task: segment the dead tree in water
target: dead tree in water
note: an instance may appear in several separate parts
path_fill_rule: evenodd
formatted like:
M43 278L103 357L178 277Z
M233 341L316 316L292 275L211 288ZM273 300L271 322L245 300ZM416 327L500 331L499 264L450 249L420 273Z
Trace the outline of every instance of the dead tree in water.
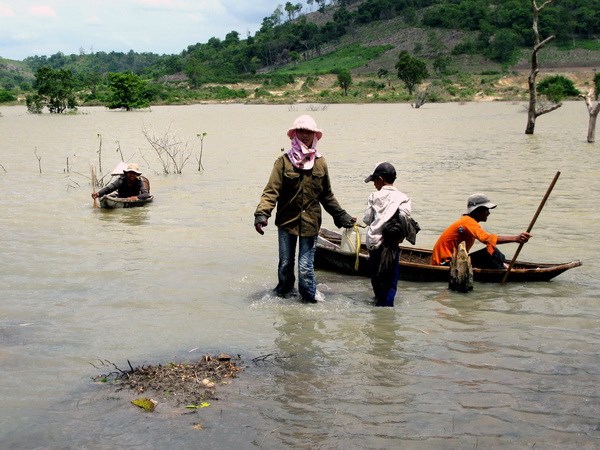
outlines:
M411 103L411 107L417 109L427 102L430 97L431 93L431 89L429 85L426 89L418 89L415 95L415 102Z
M588 127L587 142L591 143L595 142L595 133L596 123L597 117L600 111L600 101L596 101L595 106L593 103L593 98L598 99L598 93L594 94L594 89L590 89L587 95L581 95L585 102L589 113L589 122Z
M38 161L38 163L39 173L42 174L42 169L41 162L42 156L37 154L37 147L35 147L34 151L34 155L35 155Z
M540 49L556 37L552 35L541 41L538 27L539 15L540 11L548 5L554 2L554 0L546 0L542 5L538 7L536 0L532 0L533 8L533 21L534 43L531 59L531 71L528 78L529 96L528 116L525 134L533 134L534 132L536 118L542 115L557 109L563 105L560 102L554 105L547 107L540 107L538 110L538 105L536 87L536 80L539 70L537 55Z
M200 171L204 170L204 168L202 164L203 148L203 143L204 139L207 134L208 133L204 132L197 134L197 136L200 139L201 145L199 157L197 158L198 164L198 171Z
M191 152L187 150L188 142L182 143L168 128L162 136L158 136L148 130L144 124L142 132L148 142L155 151L163 167L163 174L169 174L171 170L171 163L173 166L173 172L178 174L182 173L183 168L191 156Z

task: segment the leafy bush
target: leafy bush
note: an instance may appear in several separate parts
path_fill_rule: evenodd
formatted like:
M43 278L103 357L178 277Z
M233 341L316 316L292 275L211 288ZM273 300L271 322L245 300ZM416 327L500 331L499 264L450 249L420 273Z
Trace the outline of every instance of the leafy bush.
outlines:
M385 83L378 82L374 80L368 80L366 81L362 81L357 84L357 86L369 89L372 89L381 90L385 88Z
M255 98L264 97L272 97L272 95L270 92L263 88L257 88L254 90L254 94Z
M550 100L557 103L566 97L578 96L580 92L571 80L561 75L557 75L548 77L547 77L538 83L537 90L539 93L544 95Z
M477 42L473 39L467 38L461 42L454 47L451 52L453 55L470 54L477 54L479 50Z
M279 73L281 74L274 74L267 79L263 84L267 86L277 87L276 88L285 86L289 84L293 84L295 81L294 76L291 74Z
M0 103L4 103L16 101L16 96L11 93L10 91L6 90L0 90Z
M446 90L448 93L450 95L454 97L458 95L459 91L459 88L455 86L451 85L448 85L450 86L447 86Z
M443 100L443 99L439 93L435 91L431 91L433 92L430 92L428 98L428 102L432 103L436 103L444 101Z
M43 99L37 94L31 94L26 96L26 103L28 112L32 114L41 114L45 105Z
M216 86L208 89L208 91L212 93L214 98L218 100L236 99L245 98L249 95L245 89L234 90L224 86Z

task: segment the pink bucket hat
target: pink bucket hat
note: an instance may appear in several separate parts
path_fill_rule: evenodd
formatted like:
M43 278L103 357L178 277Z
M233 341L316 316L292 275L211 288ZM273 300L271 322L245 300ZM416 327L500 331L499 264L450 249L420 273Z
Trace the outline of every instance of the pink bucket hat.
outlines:
M301 129L307 130L315 132L318 140L321 140L323 134L321 130L317 126L315 120L309 115L302 115L295 120L292 127L287 131L287 135L291 140L294 136L296 130Z

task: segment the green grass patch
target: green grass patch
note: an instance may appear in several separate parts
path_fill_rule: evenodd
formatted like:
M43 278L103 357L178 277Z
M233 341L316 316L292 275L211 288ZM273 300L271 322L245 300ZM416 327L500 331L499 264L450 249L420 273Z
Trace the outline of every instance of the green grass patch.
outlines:
M558 44L557 48L562 51L567 51L577 49L582 49L592 51L600 51L600 41L596 40L577 40L574 42L571 41L567 42Z
M325 55L305 61L299 62L295 65L286 67L273 72L279 74L308 75L328 74L336 70L344 69L351 70L365 65L370 61L379 57L387 51L394 47L390 45L385 45L365 47L358 44L352 44Z

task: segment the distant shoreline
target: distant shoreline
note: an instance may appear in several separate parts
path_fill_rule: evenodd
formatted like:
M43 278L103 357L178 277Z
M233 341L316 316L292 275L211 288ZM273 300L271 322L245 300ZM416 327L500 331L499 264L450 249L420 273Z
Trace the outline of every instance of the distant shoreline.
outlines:
M181 101L155 102L151 106L210 104L288 105L301 104L383 104L387 103L412 104L415 100L415 95L409 95L400 79L391 77L384 79L373 76L355 76L347 96L343 96L335 75L320 75L310 87L306 87L307 77L298 77L293 84L274 88L255 83L218 84L214 83L202 86L198 91L221 86L233 90L243 90L248 93L247 97L224 99L200 98L188 98ZM441 80L435 79L422 84L419 89L431 89L430 97L425 103L502 102L525 102L529 100L528 82L529 70L524 69L505 74L473 74L468 77L446 77ZM578 66L561 68L546 68L537 75L538 82L549 76L561 75L570 79L583 95L593 87L593 79L597 72L596 68ZM5 103L0 106L25 106L25 99L22 95L17 102ZM82 104L78 106L104 106L98 102ZM568 98L564 101L579 100L576 98Z

